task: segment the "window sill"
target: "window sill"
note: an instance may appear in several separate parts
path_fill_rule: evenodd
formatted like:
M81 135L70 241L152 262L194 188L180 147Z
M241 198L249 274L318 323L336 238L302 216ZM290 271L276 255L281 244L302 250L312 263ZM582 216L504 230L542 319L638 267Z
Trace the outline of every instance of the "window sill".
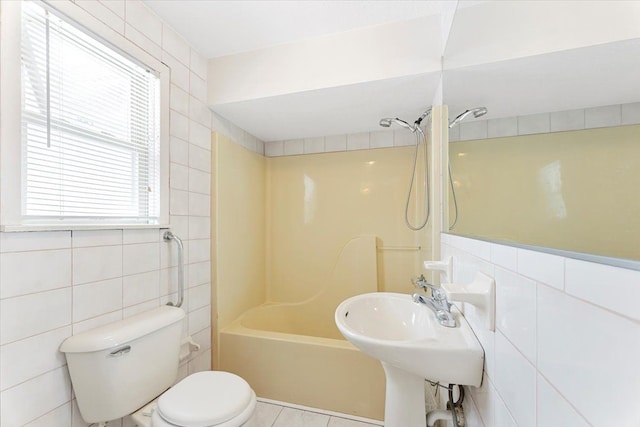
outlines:
M48 231L68 231L91 230L103 230L126 229L166 229L170 228L170 224L85 224L30 224L26 225L22 224L20 225L6 225L0 226L0 231L5 232L25 232Z

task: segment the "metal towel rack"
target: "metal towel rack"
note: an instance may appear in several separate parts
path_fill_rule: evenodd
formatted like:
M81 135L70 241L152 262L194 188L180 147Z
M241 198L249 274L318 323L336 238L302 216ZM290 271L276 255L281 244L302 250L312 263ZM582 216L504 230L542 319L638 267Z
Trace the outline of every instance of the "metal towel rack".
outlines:
M163 236L164 240L169 241L173 240L177 243L178 249L178 299L177 303L168 302L167 305L171 306L180 307L182 306L184 297L184 278L183 255L183 243L181 239L170 231L166 231Z

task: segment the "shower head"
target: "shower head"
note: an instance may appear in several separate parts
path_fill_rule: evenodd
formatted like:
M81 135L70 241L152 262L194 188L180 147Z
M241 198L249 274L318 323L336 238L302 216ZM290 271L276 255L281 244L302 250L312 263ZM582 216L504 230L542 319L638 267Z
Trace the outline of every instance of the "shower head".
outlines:
M411 130L413 133L414 129L413 126L401 119L397 118L384 118L379 121L380 126L385 127L389 127L394 123L407 128Z
M393 119L391 118L383 118L381 119L380 120L379 125L383 127L387 127L387 128L391 126Z
M379 123L380 126L385 127L390 127L394 123L407 128L413 132L419 131L419 126L424 119L429 116L431 112L431 108L429 108L415 121L413 125L412 125L405 121L401 119L397 118L382 118Z
M449 124L449 129L458 124L472 113L474 118L479 118L487 113L487 107L476 107L478 108L469 109L460 114Z

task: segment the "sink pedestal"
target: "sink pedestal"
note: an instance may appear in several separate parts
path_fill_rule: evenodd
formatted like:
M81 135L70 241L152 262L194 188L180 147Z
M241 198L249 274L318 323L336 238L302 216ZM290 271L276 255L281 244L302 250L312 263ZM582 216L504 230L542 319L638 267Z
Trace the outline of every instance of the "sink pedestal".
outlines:
M397 368L387 363L382 362L386 377L385 416L384 427L426 427L425 396L424 379L420 377Z

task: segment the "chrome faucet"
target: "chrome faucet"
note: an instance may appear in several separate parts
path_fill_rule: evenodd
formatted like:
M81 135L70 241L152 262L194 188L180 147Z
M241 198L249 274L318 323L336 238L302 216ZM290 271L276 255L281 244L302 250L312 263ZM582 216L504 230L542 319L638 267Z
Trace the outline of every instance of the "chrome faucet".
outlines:
M427 297L419 293L413 293L412 298L413 302L423 304L430 308L435 314L436 318L440 324L446 327L455 327L456 323L450 311L451 304L447 300L446 294L443 290L428 283L423 274L414 281L412 280L415 286L425 291L431 290L431 297Z

